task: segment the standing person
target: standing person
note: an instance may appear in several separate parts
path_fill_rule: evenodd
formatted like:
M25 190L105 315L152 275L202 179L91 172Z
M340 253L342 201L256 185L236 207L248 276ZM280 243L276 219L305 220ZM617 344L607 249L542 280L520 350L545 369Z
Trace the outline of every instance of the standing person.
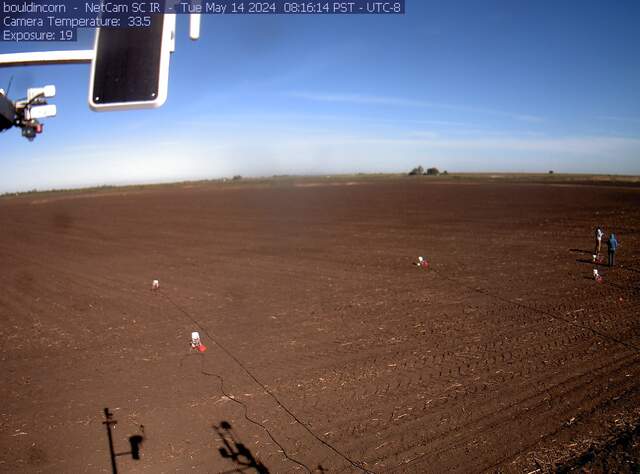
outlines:
M615 255L617 248L619 244L615 236L616 235L612 233L609 238L607 242L608 250L608 263L609 267L613 267L615 263Z
M601 250L602 239L604 235L604 233L600 227L597 227L595 231L595 238L596 240L594 254L595 255L597 259Z

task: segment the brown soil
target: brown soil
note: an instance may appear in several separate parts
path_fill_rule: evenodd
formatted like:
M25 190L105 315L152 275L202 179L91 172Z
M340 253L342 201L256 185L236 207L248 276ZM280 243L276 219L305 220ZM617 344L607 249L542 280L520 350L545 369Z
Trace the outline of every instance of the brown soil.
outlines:
M113 191L90 195L64 194L0 199L0 344L2 364L0 391L0 472L112 472L103 409L109 407L118 423L112 432L116 453L129 452L129 436L143 435L140 461L126 454L115 457L121 473L226 472L305 472L537 472L579 468L620 470L637 468L625 453L637 447L637 427L640 416L640 189L631 187L565 186L517 183L454 183L398 179L335 185L282 184L173 186L132 193ZM621 242L617 268L601 267L602 285L591 279L592 233L596 225L615 231ZM190 333L198 329L208 350L202 354L189 350ZM420 254L431 261L429 271L412 265ZM151 292L152 279L160 280L160 290ZM618 464L596 464L599 459L619 460Z

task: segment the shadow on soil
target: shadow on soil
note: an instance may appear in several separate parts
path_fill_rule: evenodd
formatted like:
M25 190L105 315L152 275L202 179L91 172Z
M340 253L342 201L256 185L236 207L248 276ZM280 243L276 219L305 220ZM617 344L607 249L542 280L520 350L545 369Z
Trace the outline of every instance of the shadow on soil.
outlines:
M575 248L568 250L571 252L577 253L581 253L591 255L593 254L593 252L589 250L580 249L576 249Z
M589 259L576 259L576 263L591 264L597 266L603 266L607 267L608 263L604 260L593 262L593 260Z
M246 472L256 472L262 474L268 474L269 470L260 461L256 460L252 453L244 444L239 441L234 433L230 423L226 421L222 421L219 426L214 424L213 428L222 441L223 446L218 449L220 456L223 458L232 460L238 466L234 469L230 470L220 474L226 474Z
M116 459L118 456L131 455L132 459L136 460L140 460L140 448L144 440L144 426L140 425L141 434L130 436L128 439L130 446L130 451L122 452L116 452L112 433L113 428L117 423L109 409L105 407L104 411L105 419L103 423L106 427L108 439L110 458L111 465L113 474L117 474L118 472Z
M594 472L624 472L635 473L640 472L640 426L630 431L623 433L617 438L604 445L591 447L588 451L577 457L555 467L555 472L565 474L571 473Z

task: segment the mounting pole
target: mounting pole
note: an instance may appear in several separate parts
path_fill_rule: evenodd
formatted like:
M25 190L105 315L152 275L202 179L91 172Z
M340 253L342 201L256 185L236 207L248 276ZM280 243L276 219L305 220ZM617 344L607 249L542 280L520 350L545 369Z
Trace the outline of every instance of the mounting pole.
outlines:
M90 63L94 57L94 50L68 50L64 51L45 51L37 52L15 53L0 54L0 67L21 66L35 65L56 64Z
M106 425L107 429L109 445L112 470L113 474L117 474L116 456L113 445L113 440L112 436L111 425L117 424L117 420L113 420L113 414L109 412L109 408L105 408L104 410L106 421L102 422Z

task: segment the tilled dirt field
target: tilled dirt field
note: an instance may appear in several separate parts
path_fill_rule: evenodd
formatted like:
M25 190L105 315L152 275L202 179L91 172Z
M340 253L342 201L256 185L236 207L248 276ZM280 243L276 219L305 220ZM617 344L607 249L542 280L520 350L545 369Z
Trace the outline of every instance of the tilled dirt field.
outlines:
M209 184L99 193L34 195L0 199L0 332L2 368L0 390L0 472L112 472L104 411L108 407L118 422L112 432L117 466L120 473L243 472L542 472L591 465L631 472L638 464L618 452L615 469L583 455L609 445L619 450L621 436L636 439L640 404L640 188L436 181L406 179L366 181L277 181L259 184ZM617 268L600 267L605 282L597 284L592 276L593 229L597 225L616 233L621 243ZM143 435L140 460L131 460L128 436ZM200 330L207 352L190 351L190 333ZM420 254L430 259L429 271L412 265ZM160 280L160 290L151 292L152 279Z

